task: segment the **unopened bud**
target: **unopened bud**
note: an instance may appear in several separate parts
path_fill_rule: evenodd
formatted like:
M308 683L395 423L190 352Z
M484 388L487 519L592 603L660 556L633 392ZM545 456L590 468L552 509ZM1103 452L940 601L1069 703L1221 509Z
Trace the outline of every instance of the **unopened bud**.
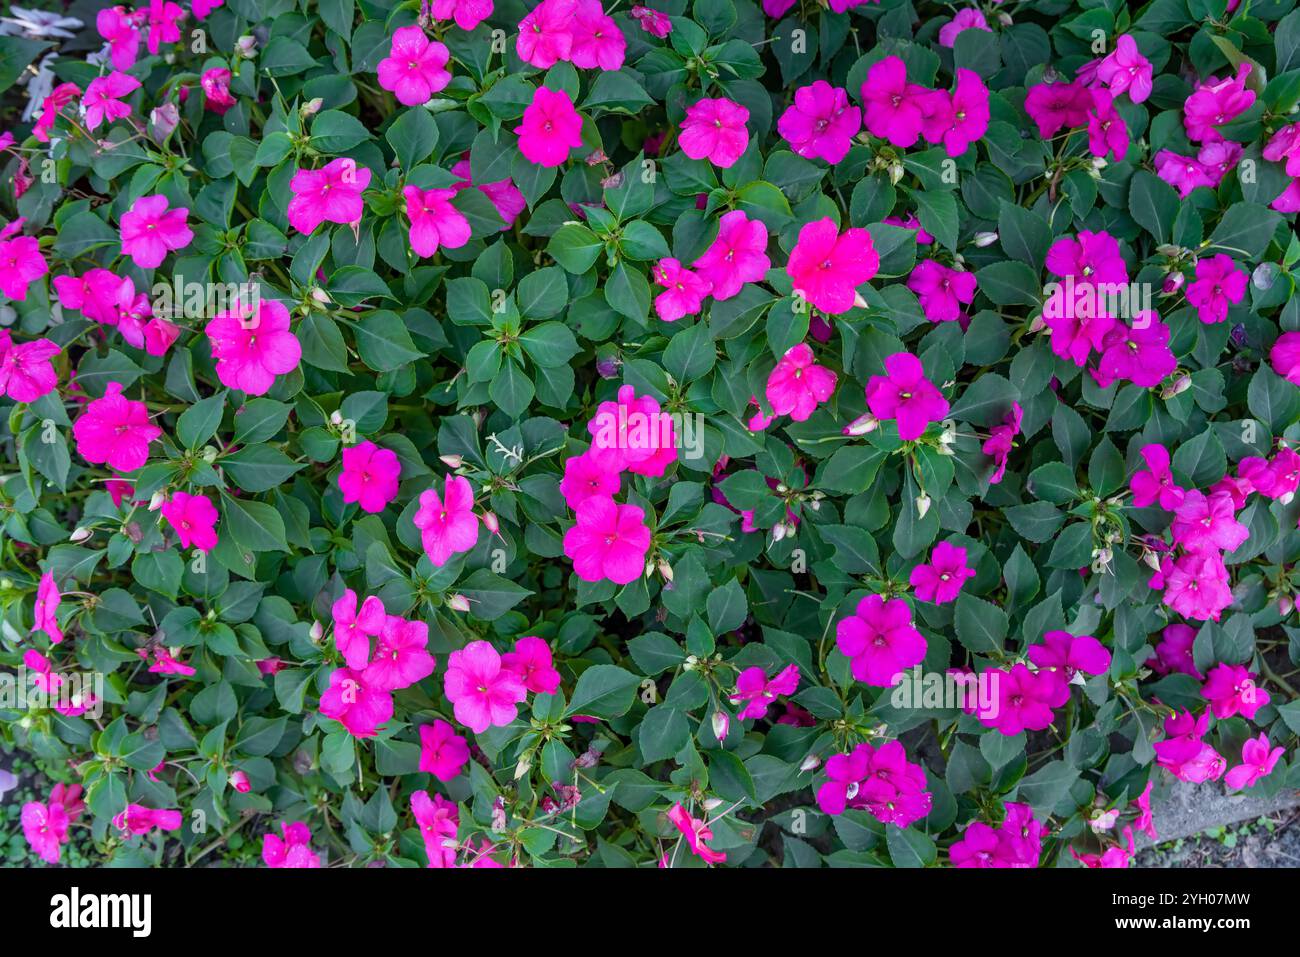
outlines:
M457 454L448 454L439 457L441 462L449 468L453 469L457 469L461 467L463 460L462 456Z
M215 462L219 453L217 447L210 445L206 445L202 451L202 457L205 463L210 464Z
M235 52L237 56L248 59L252 59L255 55L257 47L257 42L254 36L246 35L240 37L235 44Z
M704 810L707 812L711 812L715 810L724 803L722 799L714 797L716 798L707 798L702 802Z
M327 305L332 301L326 291L318 287L314 287L311 291L311 298L316 302L322 305Z
M340 410L336 410L330 414L329 420L331 425L337 427L342 425L343 417Z
M514 773L514 779L518 780L522 778L527 774L531 767L531 754L526 754L518 760Z
M660 575L665 581L673 582L673 571L671 566L662 558L657 561L657 569Z
M809 772L814 770L820 766L822 762L818 755L811 753L801 762L800 769L801 772Z
M1162 284L1162 292L1167 295L1172 295L1176 293L1182 288L1186 281L1186 277L1184 273L1180 271L1168 274L1165 278Z
M978 248L985 248L997 242L999 238L999 233L990 231L985 231L981 232L977 232L974 237L974 245Z
M1169 399L1174 397L1189 389L1191 385L1191 381L1189 376L1185 374L1180 374L1173 382L1162 390L1161 395L1162 399Z
M864 435L873 431L879 426L879 420L869 413L867 413L853 420L848 426L843 429L843 435L858 436Z
M165 496L162 490L154 492L150 499L148 507L148 511L155 511L159 509L165 500Z
M251 789L251 784L247 775L243 770L236 770L230 774L229 781L232 787L239 793L248 793Z
M483 523L490 533L494 535L500 535L500 529L499 520L493 511L486 511L482 517Z
M169 102L156 107L150 112L149 123L149 134L156 144L161 145L172 134L179 124L180 120L179 110L176 104Z
M91 537L93 533L92 530L84 527L77 527L70 536L69 540L74 543L83 541Z
M453 594L447 601L447 605L451 610L459 612L468 612L470 609L470 602L466 597L460 594Z
M918 514L918 519L923 519L931 507L932 501L927 493L923 492L914 499Z
M712 729L714 736L720 741L724 741L728 734L730 723L730 717L725 711L715 711L712 717Z
M301 107L300 113L302 117L307 118L312 116L319 112L323 105L323 98L317 97L309 101Z
M855 290L855 293L853 305L856 308L867 308L869 304L868 303L861 293Z
M1295 605L1293 596L1289 594L1281 594L1278 599L1278 610L1281 615L1286 616L1290 614L1294 609Z

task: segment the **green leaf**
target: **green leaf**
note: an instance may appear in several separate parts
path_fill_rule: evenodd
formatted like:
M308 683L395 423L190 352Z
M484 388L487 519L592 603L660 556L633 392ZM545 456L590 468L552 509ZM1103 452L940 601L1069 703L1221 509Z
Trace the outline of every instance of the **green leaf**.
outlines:
M593 665L580 674L566 710L565 715L587 715L604 718L615 718L624 714L630 709L641 679L624 669L611 665Z

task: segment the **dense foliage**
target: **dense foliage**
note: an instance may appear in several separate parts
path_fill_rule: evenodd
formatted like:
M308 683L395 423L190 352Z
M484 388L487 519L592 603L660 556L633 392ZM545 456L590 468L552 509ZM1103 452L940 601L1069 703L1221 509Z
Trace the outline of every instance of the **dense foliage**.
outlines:
M11 846L53 863L472 866L1124 866L1175 779L1264 792L1297 786L1300 572L1300 307L1294 215L1300 208L1300 15L1294 0L1040 0L961 7L918 0L657 0L652 7L594 0L229 0L150 3L38 15L0 39L0 84L9 89L0 247L0 411L8 426L0 488L0 661L22 678L27 698L0 697L3 751L22 753L22 842Z

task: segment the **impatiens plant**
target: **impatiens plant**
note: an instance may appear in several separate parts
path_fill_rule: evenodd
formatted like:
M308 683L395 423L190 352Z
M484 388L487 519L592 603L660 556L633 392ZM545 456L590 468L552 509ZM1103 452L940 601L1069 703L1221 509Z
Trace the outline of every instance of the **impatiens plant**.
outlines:
M0 249L0 615L0 763L16 750L39 769L20 821L32 861L60 863L70 841L113 864L703 867L707 866L1124 867L1157 829L1161 801L1188 782L1269 796L1299 787L1300 245L1300 12L1294 0L964 0L660 0L628 6L607 0L136 0L48 30L25 12L0 30L3 111Z

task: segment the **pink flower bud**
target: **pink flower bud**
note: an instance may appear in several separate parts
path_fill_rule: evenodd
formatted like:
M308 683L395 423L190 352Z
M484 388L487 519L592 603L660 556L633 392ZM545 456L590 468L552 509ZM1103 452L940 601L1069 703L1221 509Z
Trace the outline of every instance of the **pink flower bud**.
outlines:
M730 717L725 711L716 711L712 716L712 730L716 738L720 741L724 741L728 734L730 723Z
M251 784L245 772L241 770L236 770L230 774L229 780L232 787L240 793L248 793L251 789Z
M460 594L455 594L448 599L447 605L451 610L459 612L468 612L470 607L469 600L464 596Z

